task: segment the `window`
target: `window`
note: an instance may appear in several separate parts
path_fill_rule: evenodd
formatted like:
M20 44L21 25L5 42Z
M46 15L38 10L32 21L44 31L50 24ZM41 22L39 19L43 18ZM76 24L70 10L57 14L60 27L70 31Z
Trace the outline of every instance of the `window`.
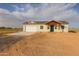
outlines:
M43 29L43 26L40 26L40 29Z
M61 26L62 29L64 29L64 26Z
M55 26L55 29L57 29L57 26Z
M49 29L49 26L46 28Z

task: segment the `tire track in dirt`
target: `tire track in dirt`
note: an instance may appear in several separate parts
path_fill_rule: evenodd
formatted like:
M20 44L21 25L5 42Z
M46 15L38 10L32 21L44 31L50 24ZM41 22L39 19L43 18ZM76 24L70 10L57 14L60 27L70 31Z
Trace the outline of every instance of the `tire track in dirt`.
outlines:
M0 40L0 52L5 51L3 50L7 49L12 45L21 40L22 40L23 36L7 36L5 37L1 37Z

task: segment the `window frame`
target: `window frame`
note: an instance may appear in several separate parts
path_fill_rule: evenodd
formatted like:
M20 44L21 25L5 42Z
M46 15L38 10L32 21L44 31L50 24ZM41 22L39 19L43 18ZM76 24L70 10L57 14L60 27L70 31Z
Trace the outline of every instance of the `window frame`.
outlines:
M43 29L44 27L45 26L40 26L40 29Z
M61 29L64 29L66 27L63 25L62 24Z
M57 26L55 26L55 29L57 29Z
M47 28L48 29L50 29L49 25Z

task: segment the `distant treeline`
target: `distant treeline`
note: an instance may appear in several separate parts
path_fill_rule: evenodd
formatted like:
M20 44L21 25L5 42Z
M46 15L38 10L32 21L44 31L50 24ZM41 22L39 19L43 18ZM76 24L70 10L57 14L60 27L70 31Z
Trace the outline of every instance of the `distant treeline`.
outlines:
M0 29L20 29L22 28L18 28L6 27L0 27Z

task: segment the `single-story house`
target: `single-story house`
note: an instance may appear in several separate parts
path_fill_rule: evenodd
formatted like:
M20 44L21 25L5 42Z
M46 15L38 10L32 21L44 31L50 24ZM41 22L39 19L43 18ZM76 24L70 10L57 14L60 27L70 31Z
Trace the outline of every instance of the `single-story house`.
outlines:
M57 21L53 20L51 21L28 21L23 23L23 31L26 32L68 32L68 22L64 21Z

